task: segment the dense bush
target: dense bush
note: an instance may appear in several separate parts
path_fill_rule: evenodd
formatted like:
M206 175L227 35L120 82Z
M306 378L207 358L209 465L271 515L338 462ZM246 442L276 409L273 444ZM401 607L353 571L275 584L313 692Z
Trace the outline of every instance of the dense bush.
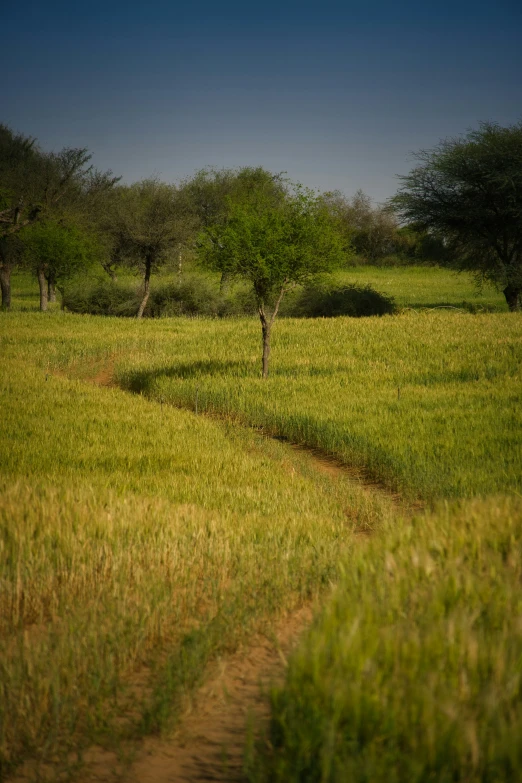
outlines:
M377 291L369 285L364 286L350 285L334 288L317 285L303 288L294 300L289 302L287 308L282 314L290 316L308 318L346 316L356 317L391 314L396 310L393 299Z
M175 280L156 282L152 287L150 296L144 315L148 317L191 316L224 317L257 314L255 300L251 291L241 283L224 292L220 292L218 281L204 275L190 274ZM281 311L281 316L307 318L345 316L355 317L388 314L396 311L393 300L369 286L347 286L332 288L323 282L296 290L285 299ZM99 280L94 283L82 281L67 290L64 296L64 306L73 313L132 317L136 315L140 301L139 286L132 281L119 282Z
M135 316L139 306L139 298L136 284L132 281L119 282L104 280L91 281L79 280L66 288L63 294L63 307L74 313L85 314L115 316Z

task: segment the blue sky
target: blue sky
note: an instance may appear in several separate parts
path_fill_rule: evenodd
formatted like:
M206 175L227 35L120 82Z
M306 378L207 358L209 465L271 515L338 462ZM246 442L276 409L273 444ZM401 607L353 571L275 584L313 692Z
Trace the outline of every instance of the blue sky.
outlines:
M110 168L129 182L154 174L172 182L204 166L229 167L260 164L273 171L286 171L290 178L321 189L339 189L351 196L359 186L378 202L395 193L398 174L407 173L412 164L411 151L432 146L441 138L458 135L482 120L494 120L504 125L522 120L522 4L508 0L496 2L321 2L187 3L163 2L67 2L11 4L2 10L2 122L38 139L45 149L87 145L98 168Z

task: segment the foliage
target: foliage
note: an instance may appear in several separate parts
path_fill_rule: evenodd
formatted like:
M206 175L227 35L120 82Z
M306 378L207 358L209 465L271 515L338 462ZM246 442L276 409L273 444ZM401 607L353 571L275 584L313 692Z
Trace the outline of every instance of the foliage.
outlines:
M330 283L329 285L310 284L303 289L286 314L298 317L314 318L323 317L329 318L342 316L357 317L391 314L395 313L395 306L392 299L380 293L369 285L361 286L350 284L340 287L336 287Z
M97 256L97 247L95 239L83 232L73 225L66 225L50 220L42 220L23 229L19 235L23 245L23 257L25 265L33 271L43 269L47 277L51 276L57 283L62 283L80 272L84 272L95 263Z
M134 317L140 304L140 298L135 281L116 281L103 279L89 280L78 278L64 291L63 303L65 308L72 313L109 316Z
M391 211L380 206L374 206L371 199L361 189L350 199L339 191L327 192L321 197L330 214L335 218L345 243L345 250L347 254L354 253L356 258L372 264L380 263L388 256L401 251L401 245L397 222Z
M492 123L482 123L479 128L460 138L445 140L432 150L422 151L416 154L420 164L402 179L403 184L391 202L403 220L412 221L444 242L448 252L448 257L458 269L472 271L480 278L494 282L503 290L510 309L518 309L522 290L522 123L504 128Z
M416 518L410 525L394 526L364 546L356 547L344 565L344 573L333 596L290 661L286 684L272 691L272 721L263 772L252 775L253 780L330 783L335 781L413 783L429 780L482 782L518 780L522 772L522 750L519 740L522 731L520 585L522 574L522 503L519 498L496 498L441 508L436 515Z
M137 312L138 318L143 315L149 296L151 275L166 263L174 249L184 242L192 230L192 222L179 207L176 188L154 179L147 179L128 187L120 187L114 190L111 201L111 210L108 216L108 230L113 234L113 252L118 258L139 271L143 276L143 295Z
M242 284L228 287L226 291L221 291L217 280L212 276L194 273L186 274L168 279L160 279L152 285L149 299L144 312L145 317L191 316L228 317L242 315L255 315L256 303L252 292ZM346 316L356 317L389 314L396 311L391 298L379 293L369 285L363 286L348 284L337 289L333 283L327 284L317 282L295 291L280 311L282 317L297 317L306 318ZM68 286L63 299L64 306L71 312L84 314L133 317L139 305L140 296L134 283L127 279L112 281L101 279L94 281L79 280Z
M183 180L180 184L180 196L186 211L195 217L199 227L206 227L225 222L227 218L231 202L244 201L253 192L261 190L269 197L273 204L281 203L285 197L285 181L282 174L274 174L260 167L244 167L236 169L223 169L219 170L208 168L198 171L192 178Z

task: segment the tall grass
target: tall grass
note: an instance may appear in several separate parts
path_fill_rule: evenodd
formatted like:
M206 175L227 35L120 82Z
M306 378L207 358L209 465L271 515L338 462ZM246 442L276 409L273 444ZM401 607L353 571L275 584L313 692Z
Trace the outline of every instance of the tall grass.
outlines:
M391 511L391 503L371 497L347 479L316 475L305 456L255 433L158 404L113 388L103 388L64 376L68 366L93 376L102 357L124 343L130 351L142 338L135 324L120 329L116 321L97 331L101 320L52 315L10 316L2 319L0 529L0 775L4 775L25 759L70 763L69 750L77 753L94 741L112 744L162 727L179 709L185 693L198 682L209 658L234 646L271 617L313 598L336 578L338 552L351 545L352 528L373 526Z
M374 319L326 319L315 322L287 320L278 323L274 332L271 377L264 383L259 376L258 325L252 321L186 323L154 331L154 346L121 360L118 366L118 380L123 386L151 397L193 409L197 391L200 409L232 414L241 421L335 455L348 464L364 469L391 489L411 498L469 497L522 488L521 454L522 320L509 314L474 315L432 312Z
M436 499L521 491L520 371L522 323L517 315L434 312L371 319L280 320L273 337L272 376L264 383L259 376L259 327L255 320L163 319L149 322L51 313L3 313L0 322L0 394L2 399L0 537L0 760L2 775L27 758L55 759L94 741L113 742L164 726L213 656L233 646L270 617L296 606L338 580L340 559L346 571L333 603L290 669L291 688L274 699L275 754L266 763L282 781L289 758L307 759L301 779L342 780L348 765L381 775L377 761L365 766L363 745L345 744L344 726L364 726L373 760L385 735L389 769L417 773L400 754L403 746L426 765L448 751L454 775L470 757L484 780L500 780L509 768L503 748L518 726L519 639L516 591L519 503L512 499L470 502L409 526L399 521L393 504L344 478L317 474L306 456L237 422L335 454L408 498ZM445 701L450 684L461 687L450 655L464 656L468 638L485 648L468 673L470 700L448 734L423 688L415 690L409 667ZM329 703L343 716L357 688L364 695L368 676L374 701L382 689L385 711L377 709L359 724L350 715L333 736ZM368 644L375 665L366 670L344 656L346 617L361 609L360 656ZM305 721L294 747L287 733L299 688L328 730L310 745L319 728ZM109 363L124 391L85 383ZM474 758L456 728L469 713L480 751ZM500 649L498 684L508 695L490 703L486 682L495 675L495 649ZM426 728L426 743L415 734L416 751L403 740L412 714ZM367 545L351 536L353 529L378 529L383 523L390 530ZM480 767L482 744L494 766ZM395 692L412 707L401 715ZM428 554L434 564L431 578L424 567ZM392 721L383 735L380 713ZM452 627L459 643L447 645ZM306 672L318 665L318 682Z
M410 525L392 528L351 553L335 593L290 661L286 684L272 691L272 717L268 749L258 755L251 771L251 781L389 783L516 781L522 778L522 678L522 622L520 588L522 573L522 503L519 498L497 498L443 507L434 515L415 519Z

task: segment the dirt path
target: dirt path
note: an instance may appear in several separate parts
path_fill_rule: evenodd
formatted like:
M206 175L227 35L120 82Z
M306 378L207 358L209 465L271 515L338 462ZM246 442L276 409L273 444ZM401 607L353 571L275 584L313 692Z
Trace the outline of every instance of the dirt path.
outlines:
M205 781L244 781L243 756L249 722L258 726L266 722L269 713L268 690L270 683L282 680L286 665L286 657L312 619L311 609L306 607L285 618L276 629L275 639L257 637L251 646L217 662L213 667L213 671L193 699L192 704L180 721L180 727L170 740L150 739L145 741L138 758L125 779L129 783L199 783Z
M257 636L249 646L212 664L204 684L191 698L190 704L180 718L178 727L170 738L147 738L139 746L135 760L130 767L121 766L114 754L94 750L87 761L82 783L107 783L117 781L128 783L206 783L214 781L245 782L243 755L250 725L258 727L266 726L269 714L268 691L270 684L284 679L286 657L310 622L313 610L306 607L284 618L276 627L273 638ZM327 474L333 478L347 475L369 493L380 494L404 509L399 496L321 451L288 442L288 448L300 452L318 473ZM113 386L114 357L111 357L89 380L101 386Z
M94 749L85 758L87 764L80 783L208 783L214 781L234 783L245 783L246 778L243 772L244 750L249 727L266 727L269 714L269 685L283 680L286 667L286 658L312 620L312 607L306 606L284 617L277 625L272 639L261 635L254 638L251 645L213 663L202 687L193 695L172 736L165 738L147 737L139 746L134 762L128 767L121 766L115 754Z

